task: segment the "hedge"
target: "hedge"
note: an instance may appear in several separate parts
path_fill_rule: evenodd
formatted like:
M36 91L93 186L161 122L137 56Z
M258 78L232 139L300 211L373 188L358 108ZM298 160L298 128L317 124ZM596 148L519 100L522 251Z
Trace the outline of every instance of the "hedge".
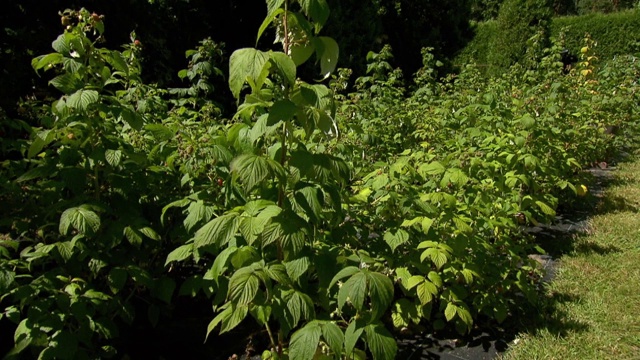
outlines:
M598 45L595 51L601 62L612 58L617 55L640 53L640 10L630 10L608 14L592 14L577 16L556 17L552 21L550 29L551 36L557 38L562 29L566 28L565 35L565 45L573 55L577 55L582 46L585 33L590 33L592 38L597 41ZM454 64L458 66L463 66L474 61L487 69L492 67L489 61L492 49L491 45L498 33L497 21L492 20L475 24L473 28L475 35L473 39L453 60Z

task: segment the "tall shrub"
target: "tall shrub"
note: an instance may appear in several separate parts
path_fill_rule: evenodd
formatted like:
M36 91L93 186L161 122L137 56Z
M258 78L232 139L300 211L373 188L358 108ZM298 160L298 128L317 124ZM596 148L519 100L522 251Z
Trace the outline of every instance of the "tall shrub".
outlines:
M497 20L498 32L494 39L489 56L489 61L495 70L503 69L512 65L521 60L526 52L526 48L527 40L537 33L541 31L548 34L548 27L553 13L551 0L507 0L502 4Z

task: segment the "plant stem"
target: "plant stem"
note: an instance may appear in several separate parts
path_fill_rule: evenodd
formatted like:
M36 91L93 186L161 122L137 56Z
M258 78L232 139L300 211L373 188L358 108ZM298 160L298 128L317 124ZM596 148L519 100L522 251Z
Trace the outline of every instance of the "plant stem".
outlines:
M290 55L289 52L289 48L290 46L289 41L288 20L288 0L284 0L284 5L283 24L284 36L283 45L285 54Z

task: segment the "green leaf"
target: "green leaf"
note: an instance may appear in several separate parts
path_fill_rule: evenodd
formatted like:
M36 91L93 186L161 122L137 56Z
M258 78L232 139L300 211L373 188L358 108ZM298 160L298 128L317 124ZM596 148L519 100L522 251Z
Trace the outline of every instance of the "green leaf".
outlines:
M67 209L62 213L59 228L60 233L63 235L67 235L71 226L81 234L91 235L97 232L100 226L100 218L96 213L81 206L82 207L75 207Z
M309 268L310 262L309 258L305 256L306 257L301 257L285 263L284 264L286 271L289 276L293 281L297 281Z
M254 82L260 88L262 85L258 81L265 65L269 58L268 54L252 48L245 48L234 51L229 60L229 86L234 97L238 100L243 84L249 79Z
M159 241L161 240L160 235L154 230L150 227L146 226L142 227L137 229L137 230L148 238L152 240Z
M428 257L436 266L439 269L446 263L448 259L446 253L442 251L437 248L427 248L421 255L421 261L423 261Z
M309 17L315 22L319 24L319 28L318 26L315 31L319 31L321 27L325 24L328 19L330 14L330 10L326 0L299 0L300 4L305 14Z
M267 120L267 126L275 124L279 121L288 121L292 119L298 110L298 107L294 103L289 100L285 99L286 100L280 100L275 102L271 108Z
M303 64L313 55L315 50L314 46L304 43L306 44L296 44L290 47L291 58L294 62L297 67Z
M82 88L85 85L77 79L73 74L66 73L56 77L49 81L49 84L66 94L70 94L75 92Z
M66 102L69 107L78 109L86 111L89 106L99 101L99 93L94 90L90 90L80 89L68 97Z
M292 317L292 326L295 327L301 319L308 320L314 317L314 306L313 302L309 296L303 293L298 291L294 291L290 298L287 301L287 309Z
M284 3L284 0L277 0L276 2L272 1L273 6L279 5L270 10L259 28L256 40L256 46L262 35L267 28L275 19L278 15L283 13L285 10L279 7Z
M60 35L54 40L52 44L52 48L57 52L63 55L67 55L69 54L71 50L70 39L73 35L66 33Z
M141 115L137 112L125 106L120 112L119 117L120 120L125 122L132 128L136 130L141 130L144 124L144 120Z
M350 266L341 270L334 276L329 285L328 288L329 289L339 280L346 277L349 277L361 270L358 267L354 266Z
M73 243L71 241L67 241L65 242L61 242L55 243L56 248L60 256L62 257L63 261L67 262L73 255L74 251L73 252L74 247Z
M176 261L179 262L185 260L193 255L194 248L194 244L186 244L180 246L172 251L168 254L165 262L165 266L172 262Z
M307 324L304 327L293 333L291 339L289 356L291 359L312 360L316 352L322 331L318 323L314 321Z
M541 201L537 201L535 202L545 215L553 216L557 215L556 214L555 210L545 203Z
M322 331L322 336L332 351L336 354L342 354L344 341L344 335L342 331L339 326L332 322L327 321L323 323L321 327Z
M206 224L195 233L194 240L194 245L196 249L204 246L213 245L220 247L230 242L238 231L239 224L238 213L230 213L217 217Z
M44 130L39 132L38 132L29 148L27 156L28 158L32 158L38 154L45 146L49 144L54 140L56 135L55 131L49 130Z
M364 323L360 320L352 320L348 326L345 332L345 352L348 358L352 353L358 340L364 331Z
M398 349L396 341L391 334L382 324L377 323L375 324L371 324L365 327L365 338L371 352L374 360L394 360Z
M50 68L54 65L60 64L64 58L62 54L58 53L50 53L50 54L39 56L32 60L32 66L34 70L38 70L44 68L46 70Z
M458 307L451 302L449 302L446 307L444 312L446 320L449 321L450 321L455 317L457 310Z
M431 302L436 294L437 295L438 291L437 287L432 283L428 281L424 281L418 285L416 289L418 297L422 305L424 305Z
M158 141L166 141L171 139L175 137L176 131L171 129L165 125L159 124L148 124L144 126L145 130L150 132L153 137Z
M246 305L252 302L256 295L259 287L259 278L254 273L252 269L244 268L235 272L229 280L229 289L228 298L242 305Z
M390 246L392 251L393 251L399 246L409 241L409 234L405 230L399 229L394 233L390 229L384 234L383 238L388 245Z
M143 241L142 236L142 234L138 231L130 226L126 226L123 231L124 234L129 243L137 247L140 247Z
M117 267L113 267L109 272L107 278L109 286L113 294L118 293L124 286L128 277L128 273L125 269Z
M51 175L56 171L55 167L50 165L45 165L47 166L42 166L31 169L26 172L16 179L16 182L23 182L36 179L38 178L47 177Z
M203 278L206 280L210 280L212 279L217 281L219 277L223 273L226 268L226 264L229 257L233 255L237 251L237 247L232 246L225 249L216 257L212 266L207 272Z
M269 52L271 62L273 63L280 74L289 85L290 86L294 86L296 79L296 65L292 59L284 53L280 52Z
M383 315L393 299L394 291L393 283L390 278L382 274L375 272L368 273L368 281L370 296L371 296L372 316L375 319Z
M246 317L248 313L248 307L243 305L239 305L231 304L231 306L227 307L212 320L209 324L207 330L207 336L206 334L205 342L210 334L215 328L218 324L222 323L220 334L222 334L231 330L241 323Z
M242 182L246 191L250 191L267 180L275 175L280 176L284 174L281 166L270 159L262 156L250 154L246 154L238 157L231 162L231 170Z
M295 198L297 203L304 209L305 213L312 221L317 223L321 221L322 217L322 205L321 201L322 195L320 190L313 186L307 186L300 189L295 192Z
M188 209L186 210L187 216L183 222L185 229L189 232L201 221L208 221L214 214L214 207L205 205L203 200L199 200L190 203Z
M339 53L339 47L336 41L329 37L317 37L314 43L316 47L316 54L320 60L321 70L321 74L324 79L328 78L335 69L337 64Z
M424 164L419 167L418 169L418 173L424 177L424 176L429 175L433 176L443 174L445 171L445 167L439 162L435 161L428 164Z
M112 167L116 167L119 165L122 158L122 151L118 150L115 150L109 149L105 151L105 158L108 164L109 163Z
M15 273L11 271L3 269L0 269L0 294L6 294L11 287L14 281L15 277Z
M338 293L338 308L342 309L348 298L353 306L359 311L362 311L365 298L367 294L367 276L362 272L358 272L352 276L343 284Z

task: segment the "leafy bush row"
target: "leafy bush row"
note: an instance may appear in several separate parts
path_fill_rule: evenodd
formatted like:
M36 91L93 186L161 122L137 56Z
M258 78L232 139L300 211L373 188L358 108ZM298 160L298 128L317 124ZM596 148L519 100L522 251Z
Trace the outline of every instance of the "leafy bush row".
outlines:
M593 39L597 41L597 50L599 59L603 63L615 57L630 54L637 54L638 50L637 34L640 27L640 22L639 12L635 10L606 14L597 13L579 16L556 17L550 20L549 37L558 38L563 34L564 46L572 55L577 56L583 45L582 41L586 33L590 34ZM501 31L497 21L492 20L476 24L474 29L475 33L474 37L453 62L460 67L470 62L476 62L484 67L484 72L494 74L501 72L502 68L498 71L494 69L498 64L491 59L499 58L503 49L494 46L500 37ZM520 40L518 44L525 44Z
M33 59L33 68L55 73L50 83L63 94L55 101L32 107L42 126L30 129L33 137L11 143L24 157L3 163L2 198L13 210L2 223L0 274L2 315L16 324L11 358L29 351L43 358L104 358L116 356L119 331L142 319L159 326L181 301L208 302L214 309L206 334L209 338L249 323L264 328L268 342L262 358L395 358L397 333L452 327L465 334L478 320L500 322L537 299L540 273L527 255L540 249L522 232L522 225L551 220L559 203L571 201L584 191L582 169L634 144L637 124L637 76L640 68L634 58L615 60L598 70L591 39L584 40L579 65L564 75L558 47L543 50L538 46L525 55L528 67L514 66L500 78L486 81L472 65L456 77L436 80L437 62L427 48L421 52L424 66L406 88L401 71L392 69L390 47L368 55L367 75L356 80L357 91L344 94L349 72L340 69L328 84L303 82L297 68L314 57L325 80L334 73L339 45L319 33L330 14L324 0L269 0L267 16L257 35L273 25L283 51L237 50L230 57L228 84L239 105L233 119L222 119L216 104L202 95L212 93L209 79L218 75L219 46L207 40L189 54L189 67L178 74L190 83L183 89L162 89L140 82L139 44L134 37L122 52L100 48L103 20L84 10L68 14L79 20L53 42L55 52ZM612 136L606 128L619 128L623 136Z

